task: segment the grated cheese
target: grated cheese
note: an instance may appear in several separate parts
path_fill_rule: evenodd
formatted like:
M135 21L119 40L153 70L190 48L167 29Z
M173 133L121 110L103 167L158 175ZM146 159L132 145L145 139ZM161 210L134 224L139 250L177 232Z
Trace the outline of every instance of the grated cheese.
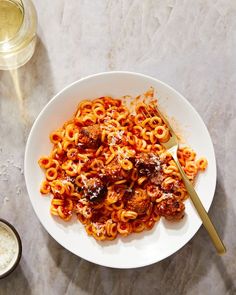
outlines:
M115 132L114 132L112 137L109 143L109 145L113 146L116 145L117 141L122 139L124 132L124 130L120 130Z
M122 139L124 132L124 130L120 130L116 132L116 136L118 139Z
M17 245L14 237L11 233L7 231L4 227L0 226L0 273L4 272L4 271L9 265L11 263L13 258L15 257L17 249Z
M171 193L163 193L162 196L163 199L172 198L173 198L173 194Z

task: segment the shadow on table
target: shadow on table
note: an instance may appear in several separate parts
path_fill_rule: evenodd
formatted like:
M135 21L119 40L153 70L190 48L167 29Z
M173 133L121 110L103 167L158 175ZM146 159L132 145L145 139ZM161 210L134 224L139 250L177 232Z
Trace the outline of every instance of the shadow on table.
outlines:
M202 227L191 241L175 254L168 258L158 263L143 268L126 270L112 269L95 265L77 257L65 250L53 240L49 237L48 245L52 258L65 274L69 282L67 290L72 293L79 290L83 290L92 294L133 294L137 295L146 294L182 294L195 294L201 292L205 293L205 284L201 286L198 283L204 278L208 277L210 287L216 283L210 275L211 268L215 265L224 284L223 287L226 294L233 294L236 290L234 279L227 267L226 260L228 256L218 256L204 228ZM210 210L210 215L223 241L226 228L226 214L230 209L230 205L225 192L221 175L219 175L217 183L216 192L212 206ZM58 247L59 251L53 251L54 247ZM231 251L230 245L226 245L229 249L229 255ZM229 259L230 263L235 263ZM233 259L235 258L231 252Z
M20 295L30 295L32 294L29 283L24 273L24 270L20 263L17 267L10 275L0 280L0 294L9 295L15 294ZM3 290L3 293L1 293L1 290Z
M52 78L50 63L47 50L42 40L38 37L35 52L31 59L23 66L14 70L4 71L0 71L0 93L3 99L7 99L9 104L11 102L14 109L18 108L18 113L19 119L26 129L26 134L33 122L34 118L31 117L33 112L41 109L51 97L54 92L53 76Z
M218 177L219 181L217 183L215 198L210 211L213 220L216 227L219 231L219 233L225 243L227 251L225 255L221 256L214 255L213 260L214 264L215 264L223 282L224 282L224 286L226 291L228 295L236 294L236 282L235 278L236 262L236 256L234 251L236 242L236 236L230 236L235 238L234 243L231 239L231 244L227 244L226 237L227 227L228 229L228 236L230 233L231 227L227 226L226 221L227 215L231 216L231 220L236 220L236 217L231 203L233 199L227 198L227 196L223 184L224 177L218 172ZM234 269L231 275L230 270L233 266Z

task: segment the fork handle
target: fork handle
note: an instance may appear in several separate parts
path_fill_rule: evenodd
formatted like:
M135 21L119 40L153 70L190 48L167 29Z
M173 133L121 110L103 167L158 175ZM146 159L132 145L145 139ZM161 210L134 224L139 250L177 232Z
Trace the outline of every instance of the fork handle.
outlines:
M222 254L226 253L226 249L217 232L206 211L192 184L191 183L188 179L179 162L177 157L176 152L171 152L172 155L181 175L187 191L203 223L203 224L207 231L218 253L218 254Z

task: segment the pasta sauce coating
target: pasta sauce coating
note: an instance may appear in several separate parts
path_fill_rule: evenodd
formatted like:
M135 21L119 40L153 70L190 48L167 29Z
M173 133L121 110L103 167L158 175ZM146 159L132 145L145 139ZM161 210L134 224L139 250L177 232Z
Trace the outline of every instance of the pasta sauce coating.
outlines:
M87 233L99 241L115 239L118 235L125 236L151 229L158 220L162 217L172 221L177 221L183 217L185 208L183 201L188 197L176 164L165 150L161 144L169 139L169 130L162 120L153 110L150 104L143 102L136 103L135 112L131 112L122 102L122 100L109 97L101 97L90 101L85 100L80 103L72 119L64 123L64 125L50 134L50 139L53 146L50 156L43 156L37 161L45 173L45 178L42 183L40 190L42 194L52 194L50 213L66 221L71 219L72 215L77 215L78 221L84 225ZM193 182L198 172L206 169L208 161L204 158L196 159L196 154L190 147L183 147L178 150L179 161L190 181ZM153 99L153 91L148 91L147 95ZM156 101L152 100L152 104L156 105Z

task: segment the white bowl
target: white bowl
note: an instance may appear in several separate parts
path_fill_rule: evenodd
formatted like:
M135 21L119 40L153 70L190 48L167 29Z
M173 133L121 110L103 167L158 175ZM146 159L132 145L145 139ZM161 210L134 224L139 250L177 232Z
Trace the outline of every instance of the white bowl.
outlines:
M145 75L128 72L106 72L84 78L69 85L54 97L43 109L34 123L27 142L25 154L25 178L29 197L36 214L44 227L53 238L64 247L73 253L87 260L100 265L117 268L133 268L148 265L159 261L173 254L186 244L195 234L201 225L201 221L190 200L185 201L186 214L183 220L177 223L170 223L162 219L151 231L147 231L137 234L133 234L124 238L119 238L110 242L98 242L88 236L83 226L74 219L68 223L51 216L49 212L51 198L42 196L39 191L41 182L44 178L44 174L39 167L37 162L40 156L50 153L52 147L49 138L50 132L62 126L64 122L72 117L79 102L84 99L91 99L107 95L117 97L128 95L136 96L145 92L152 86L156 91L161 109L167 114L169 118L173 118L181 132L187 143L196 151L197 155L206 157L209 164L207 170L197 178L196 189L206 210L209 210L214 195L216 180L216 164L213 146L208 130L197 112L185 98L168 85L158 80Z

